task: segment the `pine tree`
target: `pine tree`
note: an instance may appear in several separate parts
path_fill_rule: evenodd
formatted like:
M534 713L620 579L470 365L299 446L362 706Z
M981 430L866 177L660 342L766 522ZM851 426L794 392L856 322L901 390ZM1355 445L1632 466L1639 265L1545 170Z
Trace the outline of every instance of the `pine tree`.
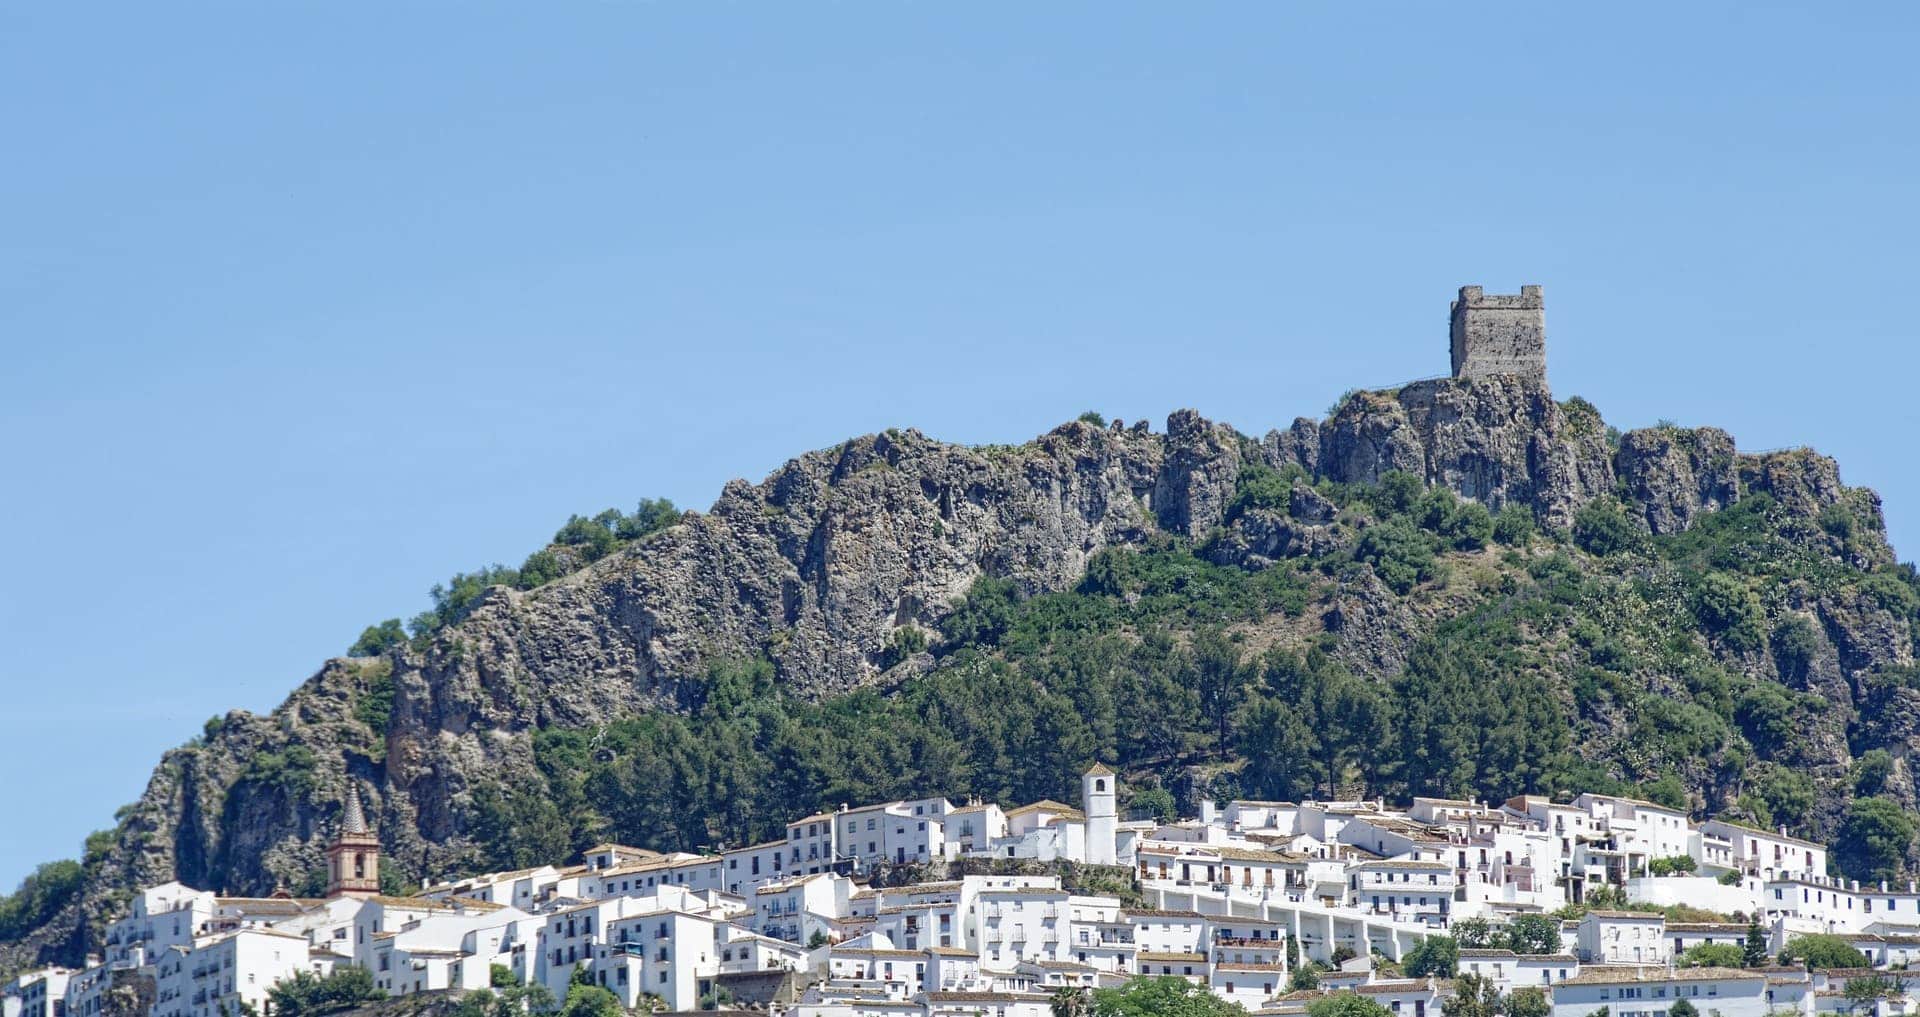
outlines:
M1756 917L1750 920L1744 944L1744 964L1748 968L1765 966L1769 960L1766 940Z

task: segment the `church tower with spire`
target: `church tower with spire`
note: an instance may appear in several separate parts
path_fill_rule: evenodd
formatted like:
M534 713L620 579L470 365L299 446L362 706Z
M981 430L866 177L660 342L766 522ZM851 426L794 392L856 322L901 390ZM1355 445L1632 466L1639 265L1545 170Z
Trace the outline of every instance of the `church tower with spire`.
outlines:
M350 779L340 832L326 850L329 876L327 898L375 896L379 893L379 865L380 841L367 822L356 782Z

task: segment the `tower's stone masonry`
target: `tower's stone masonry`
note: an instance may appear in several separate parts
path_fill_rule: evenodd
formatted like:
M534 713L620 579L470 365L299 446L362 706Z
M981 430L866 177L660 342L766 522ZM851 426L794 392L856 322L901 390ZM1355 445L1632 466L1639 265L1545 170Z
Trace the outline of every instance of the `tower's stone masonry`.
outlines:
M1480 286L1463 286L1451 308L1451 373L1455 379L1473 379L1499 375L1514 375L1545 381L1546 370L1544 303L1540 285L1525 285L1519 295L1486 295Z

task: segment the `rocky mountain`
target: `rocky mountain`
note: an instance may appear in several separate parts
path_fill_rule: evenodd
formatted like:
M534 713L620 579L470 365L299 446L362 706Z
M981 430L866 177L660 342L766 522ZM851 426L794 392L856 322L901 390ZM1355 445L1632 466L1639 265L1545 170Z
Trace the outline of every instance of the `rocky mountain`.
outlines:
M1148 648L1198 675L1195 729L1137 745L1097 723L1066 743L1121 764L1133 781L1267 790L1500 793L1585 779L1682 795L1691 808L1832 836L1852 795L1874 793L1915 808L1910 760L1920 748L1920 680L1912 669L1920 595L1886 543L1877 495L1843 485L1835 462L1805 450L1746 455L1724 431L1666 427L1616 434L1584 401L1555 402L1542 379L1500 375L1349 394L1332 415L1254 437L1182 409L1163 428L1075 420L1020 446L959 446L896 430L799 456L759 483L730 482L712 506L588 562L554 548L573 570L529 589L490 587L437 627L374 656L331 659L268 716L232 712L162 759L144 793L90 849L79 875L0 951L0 968L81 959L134 886L170 879L256 895L311 879L351 779L361 783L396 869L419 879L512 859L499 826L523 797L589 803L593 817L560 817L563 839L606 833L639 843L677 837L608 801L626 794L601 743L649 717L708 724L719 669L757 667L756 696L789 740L841 721L840 705L877 690L881 702L918 703L972 674L1028 682L1078 712L1126 708L1132 686L1062 685L1091 650L1029 620L1039 611L1098 611L1101 645L1124 655ZM1395 744L1424 744L1446 722L1391 703L1459 671L1502 694L1499 711L1536 701L1563 738L1521 748L1507 771L1430 768L1431 754L1377 761L1321 745L1282 767L1280 682L1329 680L1334 668L1380 702ZM751 792L805 810L869 785L776 782L777 767L728 790L716 779L683 807L711 807L713 837L754 835L765 816L730 811ZM961 765L975 792L1044 790L1047 772L1004 787ZM1204 678L1222 651L1233 659L1217 697ZM1009 606L1000 622L980 622L991 591ZM579 754L558 756L557 732L579 732ZM1207 616L1219 590L1254 590ZM743 752L776 753L749 733Z

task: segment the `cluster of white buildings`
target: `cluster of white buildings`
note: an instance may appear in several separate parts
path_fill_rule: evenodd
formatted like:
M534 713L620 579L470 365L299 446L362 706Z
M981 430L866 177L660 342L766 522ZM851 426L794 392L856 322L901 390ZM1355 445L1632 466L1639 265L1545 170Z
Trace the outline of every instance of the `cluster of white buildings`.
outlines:
M1449 980L1386 975L1423 939L1472 916L1498 923L1559 910L1600 884L1623 888L1629 899L1758 916L1776 953L1793 934L1820 932L1846 936L1875 966L1855 972L1675 967L1677 955L1699 943L1744 943L1747 923L1669 924L1656 912L1594 910L1560 925L1556 953L1462 950L1460 971L1548 993L1555 1017L1661 1017L1682 998L1707 1017L1839 1012L1847 979L1920 962L1920 888L1847 884L1826 877L1825 848L1790 836L1715 822L1692 824L1682 812L1635 799L1585 794L1567 804L1526 796L1498 804L1421 798L1399 811L1376 801L1204 804L1199 817L1173 822L1118 817L1116 774L1097 766L1082 777L1082 808L1046 800L1015 808L935 798L846 807L793 820L780 840L707 853L664 853L612 844L589 848L579 864L478 875L398 898L378 893L379 846L353 790L330 859L327 898L230 898L172 883L145 890L107 933L104 953L81 972L47 968L0 985L1 1017L271 1017L268 989L298 973L362 967L388 995L488 989L501 973L563 996L579 970L631 1007L691 1010L730 1003L819 1017L1049 1017L1054 992L1119 985L1140 975L1181 977L1261 1014L1300 1014L1321 992L1350 990L1374 997L1399 1017L1425 1017L1452 992ZM1137 884L1137 898L1073 891L1045 872L1055 860L1105 867L1110 880ZM1315 989L1289 991L1294 967L1308 960L1325 969ZM1899 996L1877 1004L1881 1016L1917 1011ZM144 1014L107 1004L114 992L148 1006ZM912 883L926 871L953 876Z

